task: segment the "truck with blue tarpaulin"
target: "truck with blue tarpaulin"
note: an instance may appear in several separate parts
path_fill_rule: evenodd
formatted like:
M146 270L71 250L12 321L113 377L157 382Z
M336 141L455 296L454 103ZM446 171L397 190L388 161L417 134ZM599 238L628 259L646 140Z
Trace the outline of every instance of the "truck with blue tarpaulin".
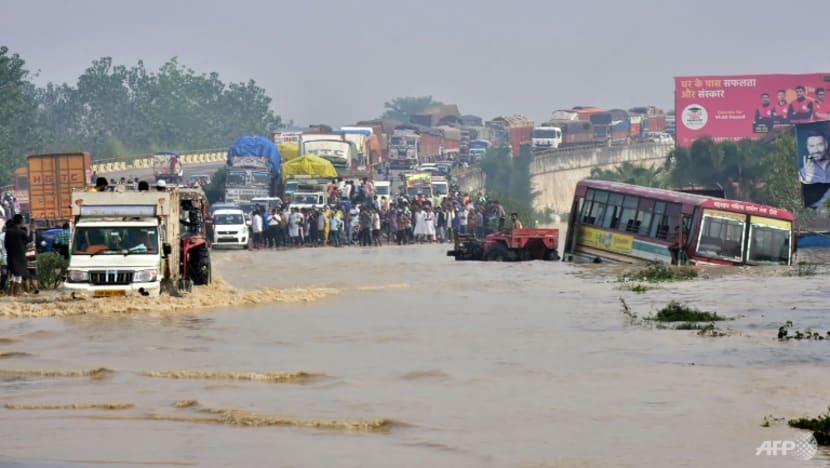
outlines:
M235 203L245 203L254 198L275 196L280 176L282 159L278 147L269 139L262 136L243 136L229 147L227 162L227 172L225 184L225 201Z

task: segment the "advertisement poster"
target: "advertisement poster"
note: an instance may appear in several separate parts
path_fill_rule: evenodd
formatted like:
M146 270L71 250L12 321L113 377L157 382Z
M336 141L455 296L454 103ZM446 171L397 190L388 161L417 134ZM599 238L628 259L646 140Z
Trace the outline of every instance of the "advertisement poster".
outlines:
M799 180L802 186L805 207L817 208L823 204L830 196L830 149L828 149L828 141L830 137L830 121L817 122L800 124L796 124L796 138L798 151L799 171Z
M582 244L592 247L618 252L627 253L631 254L633 247L634 237L630 235L605 231L585 226L580 227L580 239Z
M789 75L783 74L761 75L711 76L675 77L676 140L678 146L689 147L697 138L710 137L716 142L749 138L760 138L776 127L830 119L830 102L826 101L826 91L830 91L830 73L820 73Z

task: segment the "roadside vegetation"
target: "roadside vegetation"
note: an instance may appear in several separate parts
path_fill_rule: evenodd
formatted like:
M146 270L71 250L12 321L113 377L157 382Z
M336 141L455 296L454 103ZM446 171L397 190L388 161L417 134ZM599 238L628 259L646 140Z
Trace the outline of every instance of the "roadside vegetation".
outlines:
M59 254L53 252L49 253L41 253L37 255L37 273L40 289L57 289L62 283L68 267L68 260Z
M713 312L704 311L672 301L666 306L657 311L656 315L641 317L633 311L623 298L619 298L623 313L626 317L629 325L635 325L651 327L658 329L689 330L696 330L699 336L717 337L728 336L729 332L717 327L714 323L732 319Z
M695 278L699 275L696 270L690 267L684 267L672 266L661 263L653 263L642 269L632 272L626 272L617 279L621 282L625 282L636 281L652 283L690 280Z
M171 150L225 148L241 135L266 134L282 126L282 119L270 109L272 99L252 80L236 83L224 83L216 72L199 73L171 58L157 70L148 70L141 60L131 67L117 64L111 57L103 57L93 61L74 84L50 83L38 88L32 81L24 59L6 47L0 46L0 161L0 186L10 184L14 169L23 166L25 155L40 152L75 150L90 151L94 160L149 154L156 151Z
M830 340L830 331L822 332L815 331L810 328L808 328L802 332L801 330L790 330L793 326L793 322L788 320L785 324L779 327L777 337L780 341L799 340L815 340L819 341L826 340Z
M617 289L624 290L634 292L640 294L642 294L650 290L655 289L655 287L640 283L626 283L622 285Z
M517 212L521 221L525 227L535 227L540 224L549 222L553 213L549 210L539 210L535 208L535 202L538 192L532 189L530 173L530 163L533 157L528 148L523 148L522 153L514 157L510 157L510 148L506 146L490 148L481 161L481 167L485 174L485 189L488 200L497 200L504 208L506 213ZM469 194L473 197L477 194Z
M828 411L813 418L805 418L791 419L788 421L788 425L795 428L803 429L812 431L818 445L830 446L830 407Z

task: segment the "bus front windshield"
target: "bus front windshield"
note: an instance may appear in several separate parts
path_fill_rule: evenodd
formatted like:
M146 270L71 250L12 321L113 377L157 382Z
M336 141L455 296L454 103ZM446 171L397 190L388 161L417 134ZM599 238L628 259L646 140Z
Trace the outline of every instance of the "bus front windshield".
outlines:
M745 225L745 215L741 214L714 210L704 210L696 251L700 256L738 262L742 261L745 247L743 241Z
M749 263L774 263L789 264L792 225L789 221L753 216L750 221L749 246L747 258Z

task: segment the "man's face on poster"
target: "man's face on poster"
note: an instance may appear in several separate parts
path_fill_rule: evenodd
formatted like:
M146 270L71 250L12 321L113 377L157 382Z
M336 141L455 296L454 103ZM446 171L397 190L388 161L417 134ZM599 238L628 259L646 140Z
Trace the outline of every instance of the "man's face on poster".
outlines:
M761 99L763 107L764 106L768 106L770 103L770 98L768 94L762 94Z
M816 161L822 161L828 159L827 152L827 144L825 136L809 136L806 142L809 159Z
M822 90L823 91L818 91L816 95L818 101L820 102L824 102L825 94L826 93Z
M779 103L780 102L785 102L785 93L780 91L777 94Z
M805 92L804 88L798 87L800 88L796 88L796 94L798 99L800 100L804 98L805 96Z

